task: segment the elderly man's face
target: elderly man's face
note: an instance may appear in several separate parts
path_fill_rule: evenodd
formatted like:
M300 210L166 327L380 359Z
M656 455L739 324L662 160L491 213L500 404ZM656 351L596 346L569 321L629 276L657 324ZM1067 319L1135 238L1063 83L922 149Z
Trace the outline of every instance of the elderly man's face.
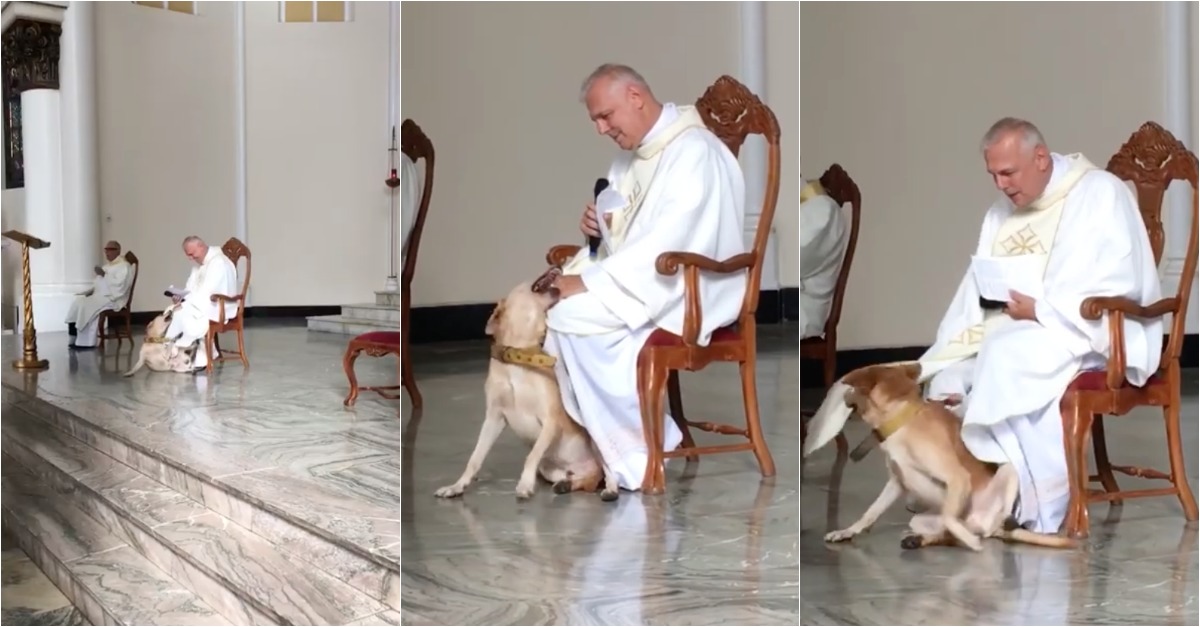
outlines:
M104 248L104 255L107 261L111 262L117 258L121 252L120 246L112 242L108 242Z
M207 246L198 242L190 242L184 245L183 249L186 256L195 263L200 264L203 262L207 252Z
M649 129L645 128L639 115L646 102L634 86L607 78L601 78L592 85L586 96L586 105L590 119L594 122L597 132L612 139L624 150L631 150L637 147Z
M992 176L995 186L1006 195L1016 207L1025 207L1042 195L1049 181L1051 162L1049 153L1045 146L1040 145L1031 150L1023 146L1020 135L1015 133L1001 138L985 151L985 161L988 173Z

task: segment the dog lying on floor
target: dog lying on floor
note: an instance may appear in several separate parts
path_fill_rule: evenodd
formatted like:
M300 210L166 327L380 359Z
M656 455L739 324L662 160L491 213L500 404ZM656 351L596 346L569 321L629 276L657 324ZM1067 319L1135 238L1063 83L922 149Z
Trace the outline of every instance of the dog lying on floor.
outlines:
M848 373L832 387L810 425L810 437L803 452L804 457L827 443L840 431L852 413L857 413L871 426L887 459L889 480L873 504L851 527L826 534L828 542L844 542L869 529L898 498L907 494L938 513L916 514L910 522L911 534L902 539L902 548L913 549L927 546L960 544L977 551L982 549L981 537L1058 548L1075 547L1073 540L1055 535L1035 533L1017 526L1011 514L1019 492L1019 479L1009 464L999 466L983 462L970 454L961 438L962 420L940 402L924 400L918 382L922 369L915 361L866 367Z
M454 484L437 489L435 495L444 498L459 496L474 479L489 451L506 425L531 446L516 491L518 497L524 499L533 496L537 475L551 483L555 493L563 494L574 491L596 492L602 480L605 485L600 497L608 502L618 497L616 479L604 465L601 456L584 428L569 417L563 406L554 368L555 359L541 349L547 329L546 323L547 311L558 301L558 292L543 278L532 285L527 282L517 286L496 306L484 330L493 339L489 369L485 384L486 413L476 446L461 477Z
M144 367L157 372L189 373L193 370L192 366L194 355L199 343L197 342L188 347L180 347L166 340L165 335L173 313L173 305L149 322L139 353L138 360L132 368L122 376L130 377Z

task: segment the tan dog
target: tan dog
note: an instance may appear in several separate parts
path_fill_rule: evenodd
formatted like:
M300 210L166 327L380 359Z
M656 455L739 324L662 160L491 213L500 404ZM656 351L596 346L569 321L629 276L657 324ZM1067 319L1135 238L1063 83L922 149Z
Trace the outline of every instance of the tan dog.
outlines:
M122 376L130 377L144 366L153 371L162 372L188 373L192 371L193 358L198 342L187 348L179 347L164 338L173 313L173 305L151 321L147 326L146 331L136 364Z
M486 325L486 333L493 338L492 355L485 385L486 413L476 446L463 473L456 483L437 489L436 496L446 498L461 495L477 474L486 456L507 424L521 439L532 444L516 489L518 498L528 498L533 495L538 474L553 485L556 493L597 490L603 479L605 485L601 498L613 501L618 496L616 480L603 464L601 456L583 427L570 418L563 407L554 369L554 358L544 353L541 348L546 332L547 310L557 302L557 290L534 293L528 281L517 286L497 306Z
M1056 548L1074 547L1074 541L1060 536L1030 532L1016 525L1011 513L1019 492L1019 480L1011 466L985 463L971 455L960 437L962 421L941 402L926 401L917 382L922 371L918 363L905 363L865 367L846 374L830 392L818 415L833 413L829 405L839 402L846 410L854 409L871 428L888 460L889 482L861 518L848 528L828 533L825 538L829 542L846 541L869 529L898 498L907 494L939 513L917 514L909 524L913 534L903 538L902 547L910 549L933 545L957 543L978 551L982 549L981 538L994 538ZM830 429L822 425L820 430L825 441L814 440L804 455L828 441Z

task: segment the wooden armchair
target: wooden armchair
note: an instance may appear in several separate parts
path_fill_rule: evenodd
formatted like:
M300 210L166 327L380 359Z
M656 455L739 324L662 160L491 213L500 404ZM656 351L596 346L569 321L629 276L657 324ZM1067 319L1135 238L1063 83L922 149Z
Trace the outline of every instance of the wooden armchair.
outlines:
M1112 348L1106 369L1083 372L1071 383L1060 404L1071 492L1065 527L1069 536L1080 538L1089 536L1088 503L1100 501L1119 503L1126 498L1174 495L1180 500L1186 521L1197 521L1197 505L1187 479L1180 430L1181 389L1180 362L1191 285L1197 269L1197 157L1162 127L1150 121L1133 134L1107 164L1108 171L1136 186L1139 208L1151 242L1156 263L1161 261L1164 242L1162 203L1165 190L1172 180L1188 181L1193 188L1192 223L1186 257L1177 293L1147 306L1119 297L1091 297L1081 303L1081 316L1092 321L1107 317ZM1110 464L1102 421L1104 415L1123 416L1139 405L1161 407L1164 415L1170 472ZM1125 378L1126 362L1123 324L1125 317L1158 318L1172 314L1169 338L1162 355L1160 369L1143 387L1133 387ZM1133 476L1168 481L1171 487L1136 490L1119 489L1113 471ZM1097 475L1087 475L1087 444L1090 436L1093 441ZM1089 490L1089 482L1099 481L1102 490Z
M435 154L432 142L417 124L411 119L405 119L401 127L401 151L415 163L425 159L425 171L420 204L409 238L401 278L401 332L380 331L370 332L355 337L349 342L343 361L343 366L349 382L350 391L344 401L344 406L353 406L360 391L375 391L386 398L395 399L400 397L387 392L402 387L393 385L383 386L359 387L353 365L362 352L374 358L396 353L399 357L401 384L410 397L414 410L423 407L423 400L416 384L411 365L410 334L411 285L415 270L421 236L425 222L433 187Z
M249 365L244 346L244 327L246 295L251 276L251 252L247 246L237 238L230 238L222 247L222 251L237 268L240 259L245 258L245 271L240 292L236 295L213 294L210 301L218 304L218 321L211 321L205 339L205 348L207 359L207 372L212 373L215 361L225 361L238 358L246 369ZM234 330L237 335L238 351L220 350L218 334ZM231 319L226 316L226 303L234 303L238 304L236 313ZM214 360L214 346L221 356Z
M100 312L98 319L99 348L103 352L106 340L113 339L118 341L118 352L123 339L129 339L132 347L133 341L131 330L131 307L137 282L140 265L138 258L132 251L127 251L124 256L127 262L133 267L133 277L124 306L119 310L104 310ZM123 326L118 324L123 321Z
M664 458L685 457L692 461L702 454L753 450L764 477L775 475L775 466L761 429L755 376L756 356L756 328L755 315L759 299L762 268L780 185L780 130L775 114L741 83L728 76L722 76L697 100L696 107L708 127L737 155L748 134L763 134L769 146L768 176L764 201L752 251L721 261L686 252L664 252L657 258L655 268L659 274L671 276L683 271L686 307L683 336L677 336L661 329L652 333L639 355L637 371L644 436L650 451L641 491L651 495L665 492ZM678 378L679 370L699 371L712 362L739 363L747 427L685 420ZM702 272L725 274L747 271L747 285L742 310L736 323L715 332L708 347L696 345L703 312L698 293ZM668 392L671 414L684 436L679 449L663 452L663 393ZM688 428L741 437L748 441L731 444L697 447ZM577 246L556 246L546 255L550 265L561 265L581 247Z

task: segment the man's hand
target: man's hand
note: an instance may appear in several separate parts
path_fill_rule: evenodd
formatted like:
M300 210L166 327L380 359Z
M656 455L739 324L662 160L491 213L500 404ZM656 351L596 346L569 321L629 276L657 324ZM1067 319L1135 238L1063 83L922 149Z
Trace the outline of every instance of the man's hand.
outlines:
M560 275L553 285L559 290L560 300L588 291L580 276L575 275Z
M94 266L94 273L98 276L103 276L106 274L101 266L97 265L98 266Z
M1031 297L1014 290L1010 290L1010 300L1005 309L1005 313L1015 320L1024 320L1037 321L1036 310L1036 300Z
M580 229L586 236L593 237L600 237L601 233L599 229L594 204L588 204L585 208L580 225ZM604 216L606 225L611 226L612 217L610 213Z
M182 298L180 295L176 295L172 297L172 303L176 305L180 305Z

